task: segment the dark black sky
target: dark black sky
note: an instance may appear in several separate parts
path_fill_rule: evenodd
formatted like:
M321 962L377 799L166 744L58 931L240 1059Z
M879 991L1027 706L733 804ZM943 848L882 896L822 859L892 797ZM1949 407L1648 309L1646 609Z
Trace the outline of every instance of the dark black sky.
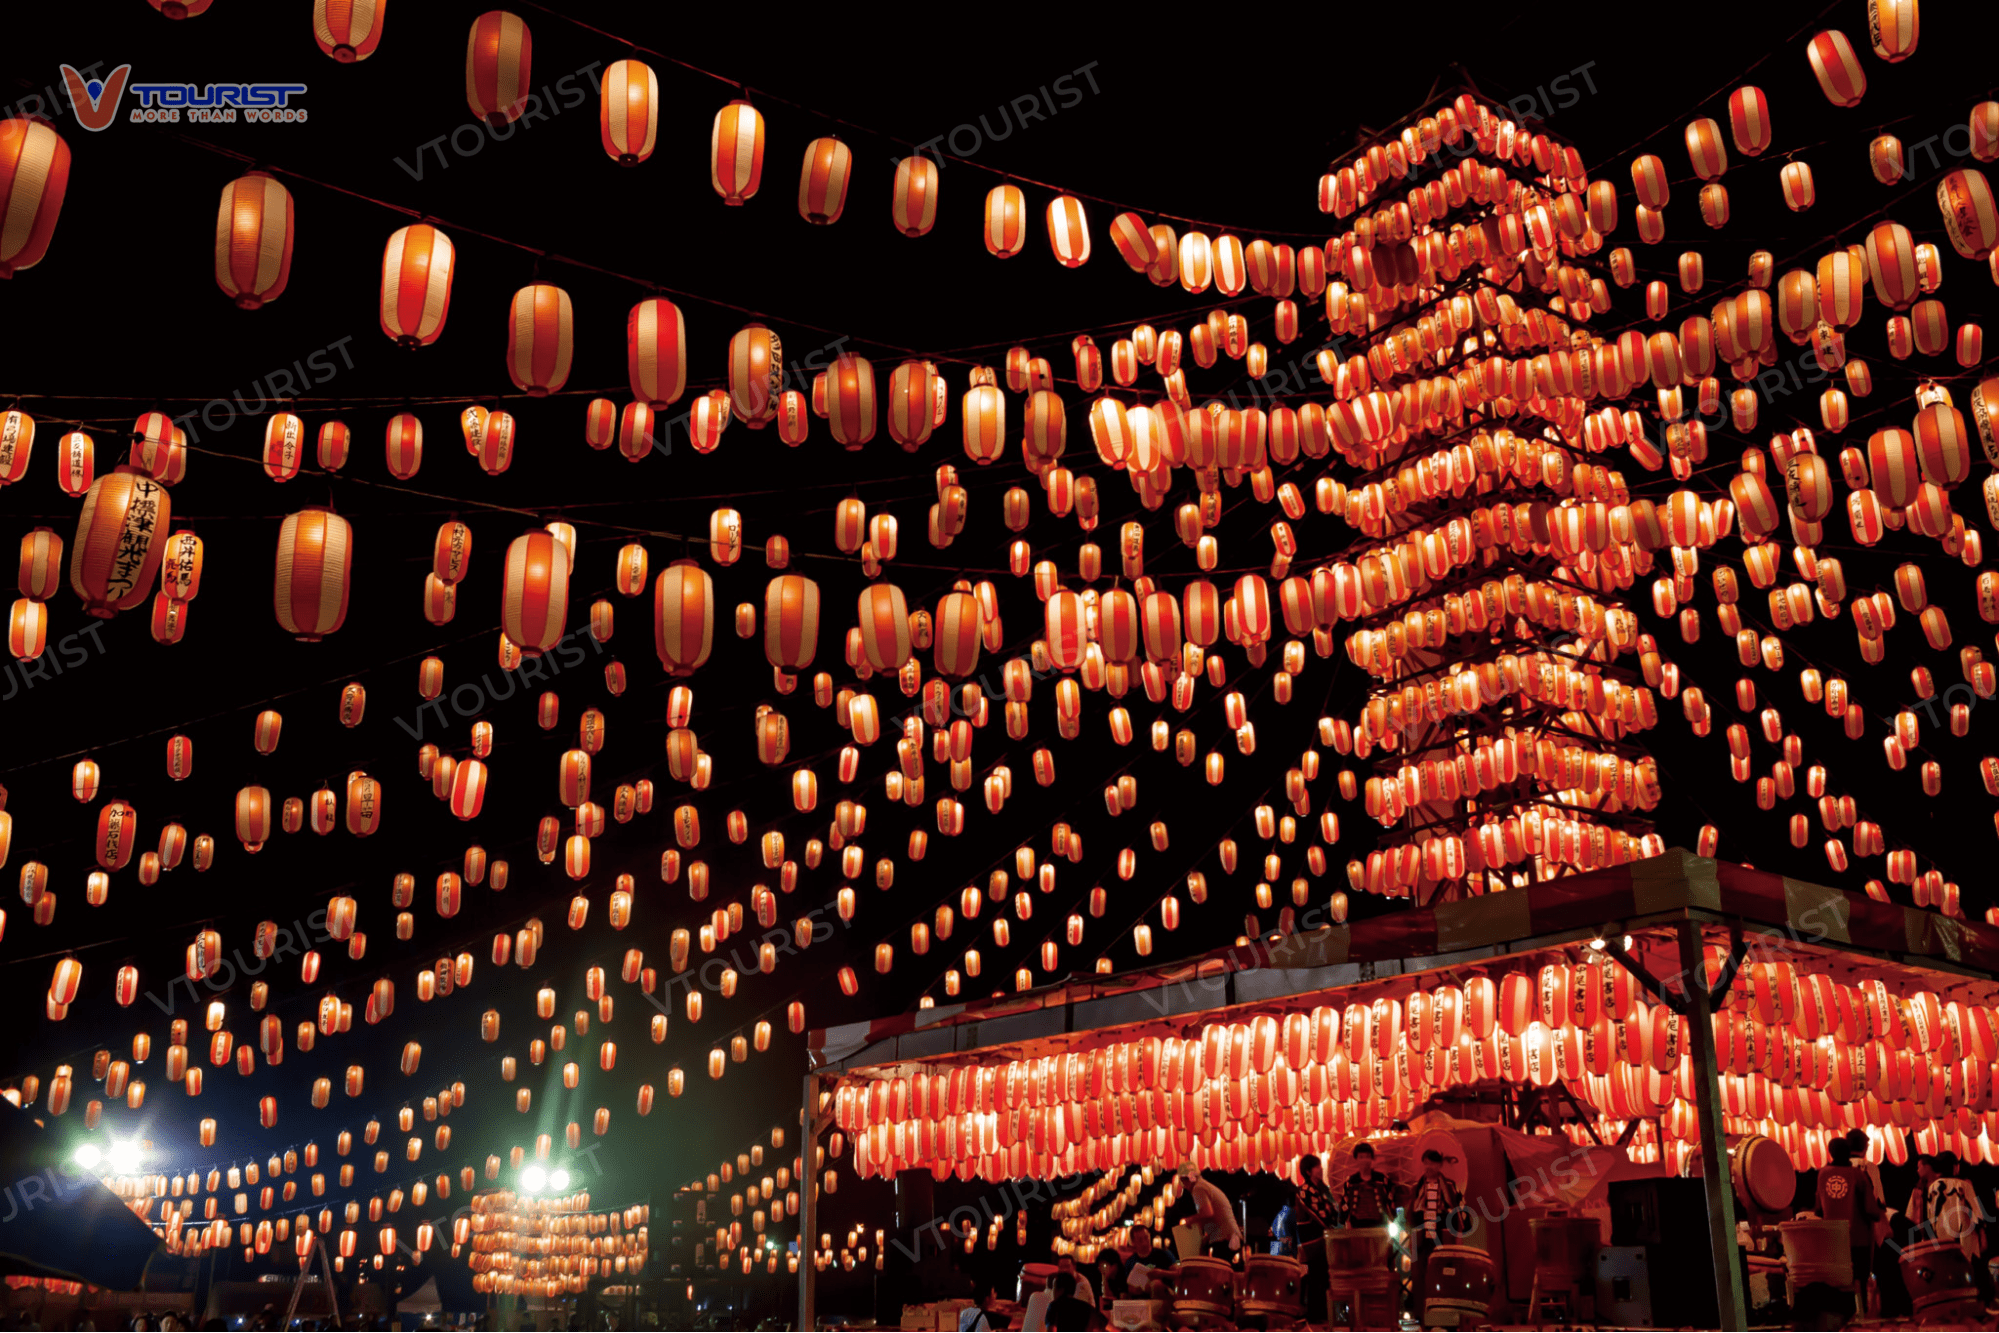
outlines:
M1733 289L1753 248L1809 261L1879 208L1941 246L1930 162L1893 188L1867 174L1866 141L1886 125L1912 145L1958 125L1987 90L1971 13L1932 12L1915 59L1890 67L1869 55L1859 0L1829 10L1860 48L1872 86L1859 109L1831 108L1803 55L1813 7L1694 5L1636 23L1594 4L1125 14L1121 23L1023 10L998 23L910 7L765 14L590 3L520 10L533 30L537 88L626 55L625 38L744 83L768 122L763 190L746 208L725 208L707 185L708 124L737 88L654 56L664 102L653 160L621 170L598 147L594 94L500 143L470 128L461 74L470 3L397 4L373 59L341 67L313 47L307 4L230 1L179 25L124 0L107 10L45 10L10 37L0 98L49 97L61 64L132 64L139 80L305 82L303 126L59 126L75 155L70 191L47 261L0 287L0 390L44 421L30 478L0 494L8 537L42 523L70 539L77 507L52 484L56 422L85 420L107 470L139 410L187 411L240 392L248 409L295 363L338 368L298 408L310 429L338 416L356 436L348 469L274 486L257 466L261 414L200 434L174 514L206 539L207 573L183 644L156 646L139 612L106 624L79 662L0 703L0 769L15 827L9 874L31 857L51 866L62 907L48 929L9 904L10 1078L154 1033L146 1113L107 1118L153 1136L163 1167L207 1166L334 1134L462 1078L470 1091L450 1153L425 1152L424 1170L457 1166L610 1106L603 1199L662 1191L795 1120L803 1046L782 1032L785 1002L802 997L814 1026L898 1012L938 984L966 937L910 957L907 925L1065 818L1089 849L1002 952L985 936L986 984L1005 984L1096 882L1112 889L1112 909L1066 961L1133 963L1126 926L1195 868L1216 887L1161 954L1227 943L1253 903L1252 805L1279 790L1326 699L1351 717L1365 689L1356 671L1314 660L1288 710L1251 691L1259 753L1236 757L1209 688L1184 723L1231 758L1219 792L1139 744L1121 751L1104 740L1106 700L1086 698L1084 740L1057 741L1043 690L1029 743L982 732L974 760L1013 767L1015 798L996 820L968 793L968 831L910 864L901 849L930 812L892 810L880 792L888 739L863 759L868 858L898 856L894 890L863 885L856 923L688 1024L677 1008L663 1049L645 1040L646 1001L619 985L615 1074L590 1068L599 1031L582 1042L583 1087L565 1095L551 1073L532 1115L516 1116L494 1067L502 1051L524 1055L539 984L580 1008L585 970L636 946L664 968L669 932L762 881L754 833L781 827L797 852L842 795L829 761L844 737L806 694L776 696L757 644L735 639L726 613L769 577L756 555L719 572L715 657L688 683L718 780L698 801L717 891L702 909L656 876L679 788L661 762L667 684L647 641L648 604L611 592L612 555L637 532L659 570L722 503L742 510L751 544L782 533L826 595L819 664L832 670L862 576L831 550L832 506L851 492L901 520L902 553L885 574L926 607L958 576L999 582L1011 656L1038 630L1039 606L1006 572L999 492L1024 480L1017 457L973 475L952 420L913 456L881 434L860 454L838 450L820 421L803 449L737 425L706 458L684 446L638 465L583 445L584 390L624 400L623 315L654 284L678 294L692 345L689 394L721 384L728 337L758 311L795 357L834 344L872 356L881 382L910 348L938 357L958 397L967 369L1024 342L1069 375L1069 336L1092 330L1104 349L1141 319L1186 328L1213 304L1127 272L1103 231L1121 206L1305 244L1332 234L1314 199L1326 162L1458 80L1539 114L1621 193L1629 236L1631 146L1661 153L1676 181L1665 245L1639 251L1643 276L1668 276L1681 248L1703 251L1710 288L1674 319ZM112 974L129 961L158 989L205 921L246 954L256 920L301 920L338 891L357 896L371 948L361 964L331 950L320 986L300 987L292 961L268 975L288 1031L331 983L356 1003L378 974L398 980L396 1016L245 1080L215 1069L198 1104L162 1081L166 1014L111 1004ZM451 685L491 678L505 543L558 516L580 531L571 625L599 595L618 603L608 650L555 677L563 721L543 733L526 690L494 704L493 789L477 825L461 825L416 776L416 660L435 652ZM1965 740L1928 740L1946 767L1941 801L1881 765L1878 727L1913 696L1905 671L1921 659L1946 686L1958 673L1903 619L1883 667L1863 667L1845 619L1797 635L1794 656L1849 674L1878 728L1856 746L1797 698L1794 672L1764 681L1838 790L1963 885L1968 912L1992 901L1976 863L1992 836L1974 770L1984 713ZM1800 852L1725 774L1734 662L1703 591L1708 637L1671 652L1715 703L1716 735L1694 741L1671 704L1652 741L1668 777L1660 830L1677 845L1717 822L1724 855L1830 881L1815 842ZM575 886L532 854L535 820L557 812L555 765L586 705L610 718L595 789L652 775L655 812L597 840L590 928L573 937L561 920ZM211 226L219 190L252 163L280 171L298 206L290 289L264 311L236 311L212 282ZM323 644L292 642L270 613L271 557L283 515L329 501L354 523L357 550L348 623ZM169 818L217 838L215 869L180 868L149 890L123 871L101 909L83 903L94 815L67 796L70 763L87 753L104 767L104 794L136 805L146 847ZM383 241L421 214L458 243L458 268L447 331L434 347L405 353L380 334L374 301ZM357 767L388 784L384 830L370 841L283 834L253 858L232 837L231 795L250 781L299 797ZM1700 224L1680 132L1691 113L1714 115L1751 64L1771 103L1776 146L1728 173L1735 217L1718 233ZM578 316L570 393L536 403L513 396L502 359L508 298L536 274L569 290ZM1965 645L1979 640L1969 572L1903 534L1873 553L1839 549L1856 591L1883 586L1903 553L1922 564ZM936 231L910 240L888 224L891 160L940 135L969 158L945 165ZM795 212L797 162L808 139L836 131L854 147L854 182L840 223L809 228ZM427 625L418 598L435 525L458 516L474 527L475 555L451 626ZM793 758L818 757L821 812L791 815L785 778L756 764L750 721L759 702L790 715ZM485 477L457 445L457 408L503 398L521 423L513 470ZM1870 410L1907 424L1915 369L1890 365L1875 308L1851 343L1878 371L1844 443L1863 444ZM981 200L1002 172L1019 172L1034 220L1025 254L1000 264L979 243ZM1095 258L1074 272L1050 260L1039 217L1052 183L1090 194ZM431 880L475 840L513 867L508 890L471 889L453 921L430 912ZM940 553L922 537L935 467L960 464L972 497L967 535ZM407 398L430 432L422 472L398 487L383 467L382 426ZM1815 390L1771 400L1754 441L1718 431L1702 487L1724 487L1736 453L1794 415L1817 426ZM470 991L419 1006L415 968L464 947L482 958ZM710 1085L705 1053L764 1016L780 1030L773 1048ZM537 913L549 929L535 970L491 968L486 941ZM1955 323L1988 306L1989 276L1945 248L1944 300ZM49 969L66 950L84 960L84 995L61 1025L40 1016ZM1148 522L1149 570L1174 585L1192 571L1163 511ZM1779 155L1811 162L1821 202L1801 216L1780 205ZM368 1096L312 1112L310 1078L366 1064ZM1331 753L1314 812L1331 796L1346 829L1334 866L1372 845L1364 814L1333 796ZM1246 514L1221 530L1225 569L1262 561L1266 540ZM389 885L405 869L418 878L416 939L395 942ZM1111 866L1159 817L1173 843L1122 884ZM1066 76L1074 103L1024 125L1001 110ZM1301 569L1344 546L1349 531L1315 514L1301 524ZM1077 529L1039 512L1027 539L1072 570ZM602 924L613 876L637 880L635 924L621 936ZM832 858L781 905L785 920L832 901ZM1139 778L1140 807L1114 822L1103 813L1102 783L1126 770ZM163 749L176 730L195 738L195 777L170 783ZM268 705L287 719L275 756L251 748L252 717ZM362 727L337 725L339 686L358 678L370 691ZM1104 546L1137 507L1122 483L1105 486ZM1093 470L1081 399L1071 385L1069 461ZM1227 362L1190 376L1197 396L1247 388ZM424 738L464 752L471 719L430 717ZM1300 339L1272 362L1309 358L1326 326L1308 301ZM53 642L86 626L66 589L51 605ZM1244 870L1224 878L1211 851L1230 832L1244 841ZM641 1080L660 1085L660 1105L641 1133L631 1107ZM255 1037L242 982L224 996L237 1037ZM1053 746L1061 779L1037 789L1028 754ZM269 1090L282 1102L277 1130L257 1130L253 1098ZM399 1078L395 1052L413 1038L426 1049L419 1077ZM502 1042L480 1045L476 1018L489 1005L505 1014ZM614 700L597 669L615 655L631 682ZM194 1145L195 1118L224 1122L215 1151ZM895 941L896 972L876 978L870 951ZM689 1071L685 1099L663 1096L670 1063ZM754 832L739 848L722 831L736 807ZM864 982L851 1000L832 981L850 962ZM1671 482L1625 468L1635 487L1664 496ZM1243 306L1268 341L1269 301ZM1156 710L1129 697L1141 738ZM1639 318L1635 289L1611 323ZM1958 507L1984 525L1972 486Z

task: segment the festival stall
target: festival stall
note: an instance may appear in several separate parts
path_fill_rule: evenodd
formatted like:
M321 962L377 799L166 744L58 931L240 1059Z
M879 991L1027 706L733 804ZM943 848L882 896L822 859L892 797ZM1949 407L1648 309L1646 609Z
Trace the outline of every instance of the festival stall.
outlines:
M1304 1152L1337 1158L1355 1138L1387 1136L1431 1105L1465 1104L1482 1092L1531 1104L1514 1124L1703 1181L1720 1325L1739 1328L1747 1310L1736 1254L1736 1219L1776 1228L1793 1210L1756 1173L1824 1167L1831 1136L1858 1127L1877 1162L1948 1147L1972 1163L1998 1157L1999 1108L1992 1099L1999 930L1677 851L1624 868L1237 946L1189 962L815 1033L805 1106L829 1174L1039 1177L1179 1164L1290 1173ZM1512 1185L1534 1169L1519 1159L1500 1182L1502 1222L1472 1230L1500 1274L1496 1298L1528 1299L1543 1263ZM1570 1188L1540 1198L1542 1205L1581 1205L1610 1165L1590 1155ZM1084 1238L1092 1246L1117 1243L1116 1226ZM801 1320L814 1319L808 1273Z

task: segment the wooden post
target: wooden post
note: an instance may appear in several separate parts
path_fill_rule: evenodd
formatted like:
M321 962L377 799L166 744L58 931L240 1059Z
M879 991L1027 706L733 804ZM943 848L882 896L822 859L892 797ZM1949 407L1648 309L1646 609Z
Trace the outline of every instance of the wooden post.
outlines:
M1694 1076L1700 1152L1717 1300L1717 1320L1720 1329L1743 1330L1747 1328L1743 1282L1736 1256L1736 1212L1722 1119L1700 924L1688 918L1677 925L1681 991L1688 1001L1684 1016L1689 1028L1688 1048Z
M798 1330L816 1329L816 1266L813 1261L817 1234L817 1197L820 1181L815 1162L818 1134L818 1110L819 1076L808 1072L803 1081L803 1116L801 1121L802 1139L799 1159L801 1204L799 1235Z

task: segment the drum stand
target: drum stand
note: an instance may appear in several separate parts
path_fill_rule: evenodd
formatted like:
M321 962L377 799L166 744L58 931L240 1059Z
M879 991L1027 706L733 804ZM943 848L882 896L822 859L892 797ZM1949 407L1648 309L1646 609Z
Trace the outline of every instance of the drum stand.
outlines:
M1563 1326L1573 1326L1581 1320L1584 1295L1578 1280L1544 1289L1537 1272L1526 1309L1528 1323L1538 1326L1548 1322L1556 1322ZM1550 1306L1559 1308L1560 1320L1548 1321L1543 1316ZM1593 1303L1593 1291L1590 1296Z

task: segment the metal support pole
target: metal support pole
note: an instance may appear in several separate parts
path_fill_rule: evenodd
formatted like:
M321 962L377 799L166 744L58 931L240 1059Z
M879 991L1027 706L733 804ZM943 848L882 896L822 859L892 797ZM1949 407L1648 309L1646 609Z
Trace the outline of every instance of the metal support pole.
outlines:
M1688 1050L1694 1077L1700 1151L1717 1300L1717 1320L1720 1329L1742 1330L1747 1328L1743 1281L1736 1257L1736 1209L1730 1180L1712 1035L1710 998L1705 981L1702 932L1699 923L1687 918L1677 925L1681 992L1686 998L1684 1017L1688 1027Z
M799 1307L798 1330L816 1329L816 1265L813 1260L817 1234L817 1197L820 1181L815 1162L818 1139L818 1111L819 1075L807 1074L803 1081L803 1107L801 1152L799 1157L801 1204L799 1235Z

